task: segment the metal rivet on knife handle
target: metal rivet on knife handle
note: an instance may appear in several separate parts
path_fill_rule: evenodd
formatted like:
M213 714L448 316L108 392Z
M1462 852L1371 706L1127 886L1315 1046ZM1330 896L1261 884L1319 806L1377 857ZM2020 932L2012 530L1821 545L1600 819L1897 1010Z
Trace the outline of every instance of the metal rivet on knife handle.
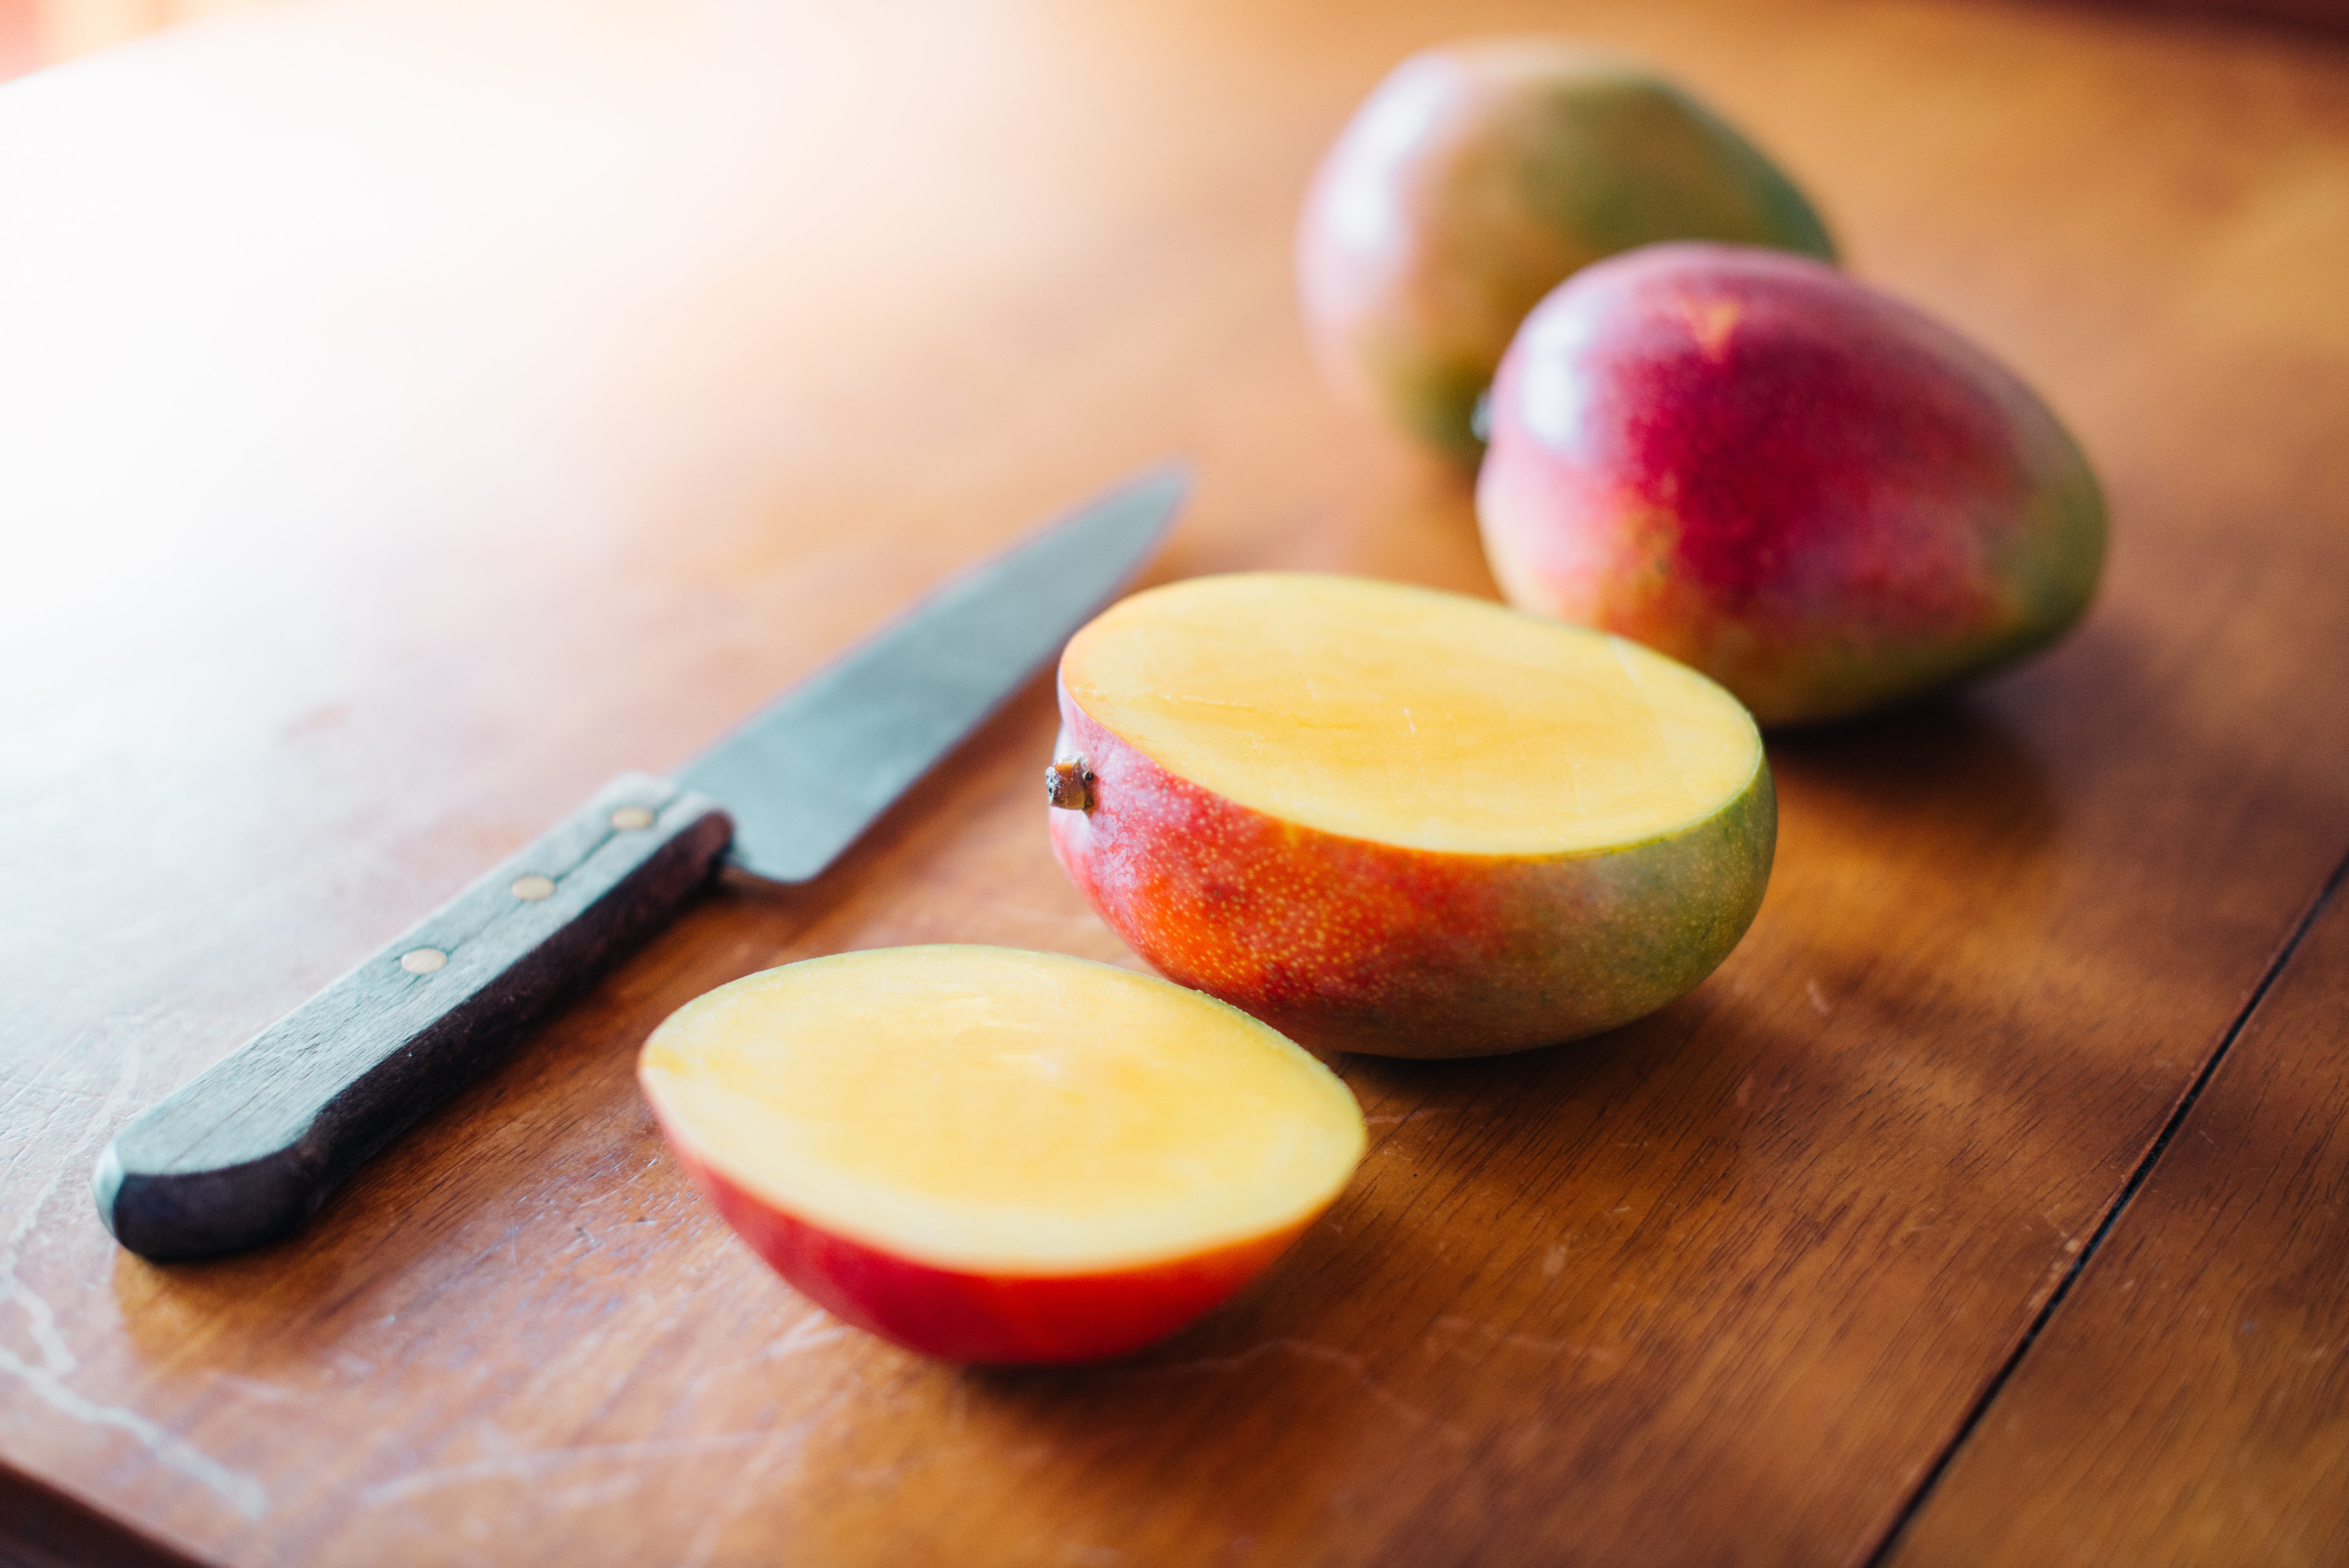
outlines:
M415 948L402 954L398 961L401 968L411 974L429 975L439 971L446 965L448 955L440 949L427 946Z
M534 902L550 897L555 890L555 883L544 875L530 874L517 879L511 884L510 891L512 896L520 900Z
M625 831L641 830L651 826L655 819L652 810L641 806L628 806L614 810L609 820L614 830Z

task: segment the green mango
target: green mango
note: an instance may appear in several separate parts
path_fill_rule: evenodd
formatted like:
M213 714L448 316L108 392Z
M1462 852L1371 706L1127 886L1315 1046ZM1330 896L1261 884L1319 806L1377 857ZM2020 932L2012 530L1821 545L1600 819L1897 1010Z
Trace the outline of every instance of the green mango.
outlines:
M1512 38L1460 42L1417 54L1391 73L1364 102L1324 159L1303 209L1297 251L1305 321L1324 372L1343 394L1375 407L1426 443L1473 464L1483 451L1475 412L1521 321L1554 286L1592 262L1651 242L1694 238L1772 246L1833 262L1837 253L1824 223L1804 194L1757 148L1692 96L1639 66L1557 38Z

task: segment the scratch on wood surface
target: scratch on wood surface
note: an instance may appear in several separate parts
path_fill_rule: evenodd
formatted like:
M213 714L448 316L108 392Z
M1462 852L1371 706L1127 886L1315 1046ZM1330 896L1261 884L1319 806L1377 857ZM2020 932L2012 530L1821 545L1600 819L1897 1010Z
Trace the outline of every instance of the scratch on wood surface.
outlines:
M153 1421L124 1407L98 1404L67 1387L57 1375L27 1364L10 1351L0 1348L0 1371L26 1384L43 1402L69 1418L90 1425L110 1427L130 1434L160 1461L218 1493L248 1520L259 1520L267 1511L266 1492L257 1480L226 1467Z
M135 1047L125 1049L113 1083L103 1091L75 1084L45 1081L37 1077L7 1080L15 1089L0 1108L5 1111L4 1124L26 1132L8 1150L0 1175L11 1174L47 1149L52 1129L82 1129L85 1139L90 1130L113 1126L116 1110L134 1077L141 1055ZM71 1060L84 1057L101 1030L126 1021L122 1016L109 1016L83 1026L58 1051L59 1059ZM26 1213L36 1211L54 1190L64 1163L72 1163L83 1146L78 1141L67 1143L70 1152L43 1185ZM39 1120L29 1128L17 1110L18 1103L37 1093L47 1104L38 1109ZM98 1100L95 1111L75 1104L75 1100ZM140 1016L131 1015L128 1021L137 1023Z
M1569 1357L1608 1365L1621 1361L1623 1353L1619 1349L1503 1331L1468 1318L1448 1315L1436 1319L1427 1338L1442 1334L1458 1337L1474 1336L1489 1347L1519 1350L1552 1358Z
M841 1339L851 1333L850 1327L819 1310L794 1324L788 1331L761 1349L753 1359L761 1363L781 1360Z
M670 1457L764 1449L768 1450L754 1468L761 1470L782 1452L794 1448L843 1401L838 1395L796 1422L768 1429L523 1450L492 1456L466 1463L419 1470L362 1490L357 1500L367 1506L400 1501L447 1488L502 1480L536 1480L570 1466L614 1461L633 1464ZM581 1481L553 1496L570 1499L575 1506L598 1500L604 1489Z
M741 1500L747 1497L755 1501L767 1496L761 1484L768 1471L780 1460L797 1451L796 1440L769 1446L755 1452L730 1480L725 1494L707 1513L679 1561L679 1568L707 1568L715 1557L727 1526L740 1514ZM849 1392L843 1389L809 1417L787 1429L795 1439L843 1402Z
M217 1375L214 1386L273 1406L301 1398L297 1390L239 1374L224 1372Z
M567 1466L613 1460L630 1461L748 1449L773 1439L783 1433L758 1431L660 1439L648 1439L520 1451L457 1465L419 1470L361 1490L357 1500L369 1506L402 1501L447 1488L490 1480L535 1479Z
M1060 1449L1050 1439L1007 1443L999 1437L966 1437L915 1448L890 1461L842 1469L833 1479L840 1484L885 1494L895 1491L907 1476L952 1460L955 1455L984 1455L988 1465L1001 1469L1025 1470L1047 1460Z
M1361 1355L1314 1341L1281 1336L1230 1357L1210 1357L1157 1367L1134 1367L1124 1374L1131 1377L1172 1377L1222 1373L1240 1369L1277 1351L1308 1360L1337 1367L1351 1375L1356 1387L1390 1409L1457 1444L1464 1445L1471 1439L1465 1431L1404 1399L1369 1375L1366 1359Z
M557 1511L574 1511L623 1500L639 1490L645 1479L644 1471L628 1468L597 1480L558 1490L549 1495L547 1500Z
M1423 1118L1459 1113L1459 1107L1422 1107L1406 1113L1386 1113L1364 1118L1365 1126L1373 1128L1402 1124Z
M71 1146L20 1213L0 1251L0 1308L14 1306L22 1315L38 1359L30 1361L7 1346L0 1346L0 1373L21 1383L51 1409L87 1425L114 1429L130 1436L160 1461L220 1495L247 1519L258 1520L266 1511L266 1492L257 1480L228 1468L156 1422L123 1406L105 1404L72 1389L65 1381L79 1367L47 1302L22 1279L18 1271L25 1245L36 1230L38 1215L56 1192L67 1168L80 1169L78 1156L87 1150L78 1143ZM126 1052L114 1084L89 1124L93 1131L112 1126L116 1109L128 1095L137 1074L138 1052Z

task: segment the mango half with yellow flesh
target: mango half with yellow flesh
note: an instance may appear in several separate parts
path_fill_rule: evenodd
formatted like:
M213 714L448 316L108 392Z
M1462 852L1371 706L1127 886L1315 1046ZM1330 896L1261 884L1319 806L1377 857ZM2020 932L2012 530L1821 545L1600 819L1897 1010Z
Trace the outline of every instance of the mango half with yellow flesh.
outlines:
M1774 854L1775 800L1756 727L1737 701L1704 676L1628 641L1521 614L1481 600L1381 582L1266 573L1189 580L1124 599L1076 634L1059 665L1061 736L1050 840L1061 864L1108 924L1168 977L1228 1001L1312 1047L1424 1058L1517 1051L1608 1030L1651 1013L1696 985L1730 953L1758 911Z
M1989 354L1912 306L1806 259L1754 247L1689 243L1654 246L1599 263L1562 284L1529 317L1506 359L1492 401L1493 444L1478 480L1477 507L1489 562L1508 599L1521 608L1630 636L1707 673L1773 727L1836 720L1913 697L2016 660L2061 635L2091 602L2106 553L2106 510L2095 477L2077 443L2033 390Z
M657 1028L640 1054L639 1082L680 1161L735 1231L801 1292L843 1320L927 1356L986 1363L1054 1363L1118 1355L1172 1333L1226 1298L1277 1258L1343 1190L1366 1143L1361 1109L1343 1083L1299 1047L1230 1006L1155 978L1075 958L984 946L938 945L847 953L750 975L692 1001Z
M1553 37L1465 41L1413 56L1375 88L1323 160L1303 209L1297 244L1303 315L1325 374L1346 395L1381 409L1419 438L1470 462L1483 448L1471 416L1521 321L1554 285L1591 262L1647 243L1677 239L1714 239L1782 247L1832 261L1836 253L1825 227L1799 190L1761 151L1695 98L1636 65Z

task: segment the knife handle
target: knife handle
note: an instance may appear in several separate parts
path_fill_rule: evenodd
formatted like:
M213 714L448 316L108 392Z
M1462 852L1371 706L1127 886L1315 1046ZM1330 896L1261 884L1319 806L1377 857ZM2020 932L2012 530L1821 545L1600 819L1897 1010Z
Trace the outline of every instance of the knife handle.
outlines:
M732 821L714 800L664 779L633 772L614 779L581 808L323 991L123 1128L103 1153L92 1181L101 1217L122 1246L155 1261L186 1260L250 1248L297 1231L345 1176L494 1061L526 1026L667 922L708 880L732 836Z

